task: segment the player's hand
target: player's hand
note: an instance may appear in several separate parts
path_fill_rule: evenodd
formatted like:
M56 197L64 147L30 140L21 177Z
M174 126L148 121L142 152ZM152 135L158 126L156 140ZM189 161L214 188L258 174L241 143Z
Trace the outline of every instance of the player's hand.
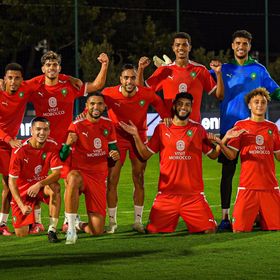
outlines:
M244 129L239 129L239 130L235 128L231 128L233 129L228 130L225 136L224 137L224 138L229 139L235 138L240 136L240 135L244 133L248 133L248 131Z
M150 62L151 62L149 58L144 56L140 58L138 64L138 68L145 69L148 65L149 67Z
M136 136L138 134L138 130L137 128L131 120L129 120L129 123L131 124L128 124L124 122L123 121L119 122L119 124L122 128L123 129L128 133L132 135L132 136Z
M102 53L98 56L97 60L102 64L108 65L109 63L109 58L107 54L106 53Z
M36 197L42 186L43 185L39 182L37 182L37 183L28 188L27 193L30 197Z
M164 124L168 127L170 127L172 123L172 118L164 118L163 120Z
M118 151L116 150L111 150L109 153L109 157L110 157L115 161L119 160L120 159L120 155Z
M78 137L76 133L72 132L71 131L68 135L65 145L66 144L70 146L77 141Z
M10 146L13 148L18 148L22 147L22 141L17 139L11 139L9 142Z
M219 60L213 60L210 62L210 66L212 70L214 70L215 73L219 73L221 72L222 64Z
M32 211L32 207L28 205L24 205L20 208L23 214L23 215L27 215L31 213Z
M69 77L69 82L70 82L72 86L78 90L80 90L83 85L83 83L80 79L70 76Z
M0 79L0 90L4 91L5 89L5 84L3 79Z
M207 138L213 143L221 144L219 143L221 143L221 139L214 134L209 132L208 134L207 132Z
M158 57L159 56L154 56L153 59L154 65L157 67L164 66L172 63L172 61L168 56L164 54L163 56L163 60Z

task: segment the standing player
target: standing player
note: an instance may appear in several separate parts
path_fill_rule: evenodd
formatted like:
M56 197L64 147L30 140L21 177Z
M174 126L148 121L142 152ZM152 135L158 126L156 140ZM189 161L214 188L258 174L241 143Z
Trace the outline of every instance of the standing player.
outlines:
M5 90L0 90L0 172L2 175L2 183L3 187L2 196L2 200L0 218L0 234L5 235L11 235L7 226L7 221L9 213L11 196L8 185L8 176L10 159L12 151L12 148L18 148L22 145L21 141L16 139L24 114L26 105L29 99L31 92L36 89L32 87L29 82L23 82L23 71L22 66L16 63L10 63L5 68L4 84Z
M66 182L67 183L65 195L65 212L68 222L68 228L66 240L66 244L72 244L76 243L77 237L75 225L75 219L77 214L79 203L79 194L83 192L85 195L86 206L88 215L88 223L82 226L84 231L94 235L98 235L104 233L104 228L106 213L106 186L105 182L108 174L107 158L110 157L115 161L119 159L119 154L117 150L115 129L112 121L101 116L105 109L104 96L100 93L96 92L89 95L86 104L87 111L85 119L76 121L71 124L68 131L69 133L66 143L61 151L61 158L64 159L69 152L70 146L74 143L72 154L71 166L70 167L72 171L68 174Z
M247 118L251 115L244 100L245 95L257 87L264 87L270 92L273 99L280 100L280 88L270 76L265 67L249 56L249 52L251 48L252 35L247 30L238 30L232 34L232 49L234 54L234 58L231 62L223 64L221 70L224 83L224 98L220 104L220 132L221 138L225 135L228 130L232 128L236 121ZM232 229L231 228L229 213L232 189L232 180L236 169L237 159L229 160L221 153L218 160L222 165L222 176L220 186L222 213L222 220L219 226L220 231Z
M117 135L118 145L120 153L120 159L109 171L107 190L107 197L109 220L109 226L108 233L113 233L117 228L117 200L118 202L117 190L121 169L125 161L127 151L129 151L129 155L132 167L132 175L134 186L134 220L133 229L139 232L144 232L144 228L142 223L142 219L144 200L144 174L146 163L142 158L137 151L133 138L119 126L119 122L122 121L128 123L131 119L138 128L140 136L143 142L147 142L147 137L146 133L147 129L147 111L150 104L155 108L162 118L168 118L170 115L160 97L155 94L153 90L140 86L136 86L136 70L133 65L125 64L122 69L120 79L121 85L104 89L102 93L105 95L105 102L108 107L108 114L115 126Z
M192 94L194 98L193 109L189 118L200 123L200 110L203 91L209 94L214 94L220 101L223 97L223 84L221 72L221 62L213 61L210 65L217 75L217 85L209 73L205 66L189 60L189 54L191 50L191 38L189 34L181 32L174 35L172 49L176 57L174 63L167 65L158 67L154 73L146 81L146 85L156 91L163 90L164 101L168 109L172 110L172 101L175 97L176 93L181 92L188 92ZM144 81L143 74L144 69L150 64L148 57L143 57L139 60L138 75L138 82L142 85Z
M191 114L193 98L191 94L183 92L177 94L173 104L174 117L172 125L169 127L162 123L157 126L153 135L146 147L141 139L135 125L130 121L131 125L121 123L122 128L133 135L138 151L144 159L148 159L155 153L160 152L160 174L158 186L158 193L154 201L150 214L147 230L151 233L165 233L175 231L179 217L183 218L190 232L200 232L211 233L216 231L216 223L210 208L203 194L204 186L202 176L202 153L207 154L208 158L215 159L219 154L214 150L205 130L200 124L189 119L189 115Z
M57 143L52 140L48 139L50 132L50 125L48 120L42 117L37 117L31 121L31 138L24 142L23 146L15 150L12 155L9 173L9 185L12 195L12 204L13 225L17 236L22 237L28 235L30 226L35 222L34 211L35 205L37 201L44 201L49 204L50 224L48 231L48 240L53 243L59 242L56 235L56 228L59 216L60 206L60 186L56 183L60 176L60 170L62 167L57 148ZM52 173L48 175L50 168Z
M54 138L59 145L66 141L67 131L68 128L73 119L73 112L75 99L82 96L86 96L88 92L92 92L98 90L103 87L105 83L109 60L107 55L103 52L98 58L98 60L101 64L101 68L99 74L93 82L86 83L78 90L71 84L70 80L60 80L59 75L61 68L61 56L53 51L49 51L43 55L41 59L43 77L37 77L33 79L34 83L40 83L40 87L38 89L32 96L31 101L33 104L37 115L49 118L51 129L50 137ZM67 172L65 165L61 173L63 178L66 178ZM36 216L40 216L40 210L37 210L38 212ZM65 219L64 224L66 225L67 221ZM64 225L64 229L68 228Z
M244 232L251 231L258 212L260 216L260 225L262 230L280 230L280 198L279 185L276 178L275 169L274 157L280 162L280 140L277 126L273 123L265 120L265 115L270 98L269 93L265 88L257 88L246 95L246 102L251 112L250 118L243 120L237 122L232 130L228 130L221 144L222 150L228 158L232 160L236 158L239 151L241 160L241 168L239 186L233 213L233 232ZM227 142L227 148L222 144Z

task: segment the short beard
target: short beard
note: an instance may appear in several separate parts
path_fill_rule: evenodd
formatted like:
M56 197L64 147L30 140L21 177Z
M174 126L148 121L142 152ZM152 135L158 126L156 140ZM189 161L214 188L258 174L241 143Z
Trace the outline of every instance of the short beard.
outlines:
M180 116L177 110L175 110L175 114L178 119L182 121L186 120L189 116L190 114L190 112L188 113L184 116Z

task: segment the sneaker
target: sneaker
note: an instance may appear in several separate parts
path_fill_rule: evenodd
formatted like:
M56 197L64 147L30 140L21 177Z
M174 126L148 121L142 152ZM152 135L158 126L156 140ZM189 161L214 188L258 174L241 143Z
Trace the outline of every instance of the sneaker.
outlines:
M76 232L73 232L67 231L66 237L66 241L65 244L68 245L75 244L77 240L78 237Z
M4 224L5 225L1 225L0 228L0 234L4 236L9 236L13 235L11 231L10 233L8 226Z
M43 225L44 224L38 223L34 223L33 225L32 223L30 230L29 229L29 234L37 234L41 232L45 231L45 229Z
M232 231L232 225L230 221L231 220L225 219L223 219L219 225L218 227L218 231L222 232L223 231Z
M106 233L112 234L116 232L115 231L117 230L117 224L115 223L109 223L109 225L106 231Z
M58 240L56 232L52 231L49 231L48 234L48 239L50 243L58 243L59 242L59 238Z
M136 231L140 233L145 233L145 229L143 224L139 222L135 222L132 227L134 231Z

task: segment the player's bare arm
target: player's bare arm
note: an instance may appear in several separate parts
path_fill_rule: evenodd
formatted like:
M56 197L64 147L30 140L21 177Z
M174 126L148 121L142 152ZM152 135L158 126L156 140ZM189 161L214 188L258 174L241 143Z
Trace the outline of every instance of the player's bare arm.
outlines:
M129 121L130 124L127 124L121 121L119 124L125 131L133 136L136 146L137 149L142 158L145 160L149 159L149 158L154 154L150 152L142 141L139 135L137 127L134 125L132 121Z
M70 146L76 142L78 138L77 134L73 132L69 132L68 135L66 142L67 143L65 144Z
M215 72L217 80L217 87L215 91L215 96L216 96L218 100L222 100L224 97L224 85L222 77L222 71L221 73L222 63L220 61L216 60L212 60L210 63L210 65L211 69Z
M10 146L13 148L18 148L22 147L22 141L17 139L11 139L9 142Z
M139 59L138 66L136 82L137 85L142 85L143 87L144 83L144 70L148 65L149 67L150 61L150 59L148 57L144 56Z
M78 90L80 90L83 85L83 83L80 79L70 76L69 77L69 81L72 85L74 87Z
M106 80L107 72L109 63L109 59L106 53L102 53L98 56L97 60L101 63L101 68L97 76L93 82L88 82L87 85L87 91L89 92L93 92L99 90L104 87Z
M9 187L13 197L19 207L24 215L27 215L31 213L32 212L32 208L29 206L24 204L20 196L16 182L17 179L15 178L9 177Z
M60 169L56 169L54 170L53 170L51 174L50 174L44 179L36 183L30 187L28 188L27 193L30 197L36 197L39 192L42 187L43 189L46 185L50 185L58 181L60 176Z

